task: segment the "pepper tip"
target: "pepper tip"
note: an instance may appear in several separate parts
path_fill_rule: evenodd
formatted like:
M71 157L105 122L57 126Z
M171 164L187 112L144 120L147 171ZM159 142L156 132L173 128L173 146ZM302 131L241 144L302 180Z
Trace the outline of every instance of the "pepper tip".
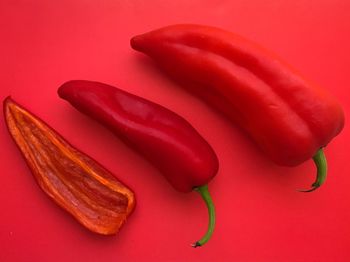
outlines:
M3 101L4 104L9 103L7 102L13 101L12 97L9 95L5 97Z

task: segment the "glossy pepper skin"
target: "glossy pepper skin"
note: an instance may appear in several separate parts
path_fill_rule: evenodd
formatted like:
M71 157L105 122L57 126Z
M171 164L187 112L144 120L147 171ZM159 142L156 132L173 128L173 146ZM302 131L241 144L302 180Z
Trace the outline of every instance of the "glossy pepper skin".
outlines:
M199 246L203 244L209 239L213 229L215 217L213 217L214 209L206 186L218 171L218 160L216 154L208 143L185 119L162 106L109 85L97 82L82 80L75 80L64 83L58 90L59 96L70 103L81 112L91 117L107 127L129 145L138 151L156 167L157 167L174 188L181 192L190 192L195 189L200 192L208 207L210 215L210 226L205 239L197 242L194 246Z
M8 97L4 102L4 112L7 126L10 133L25 159L40 188L57 204L73 216L79 222L88 229L96 233L104 235L109 235L117 233L133 210L135 205L135 200L133 192L108 171L94 160L72 146L60 135L44 122L24 108Z
M344 115L341 106L330 94L302 76L294 69L275 55L256 44L238 35L213 27L189 24L181 24L162 28L131 38L131 48L146 54L155 60L164 71L190 91L201 97L209 104L215 107L242 128L271 159L280 165L295 166L313 157L318 168L318 177L312 188L317 188L323 183L326 173L326 163L322 149L342 130L344 123Z

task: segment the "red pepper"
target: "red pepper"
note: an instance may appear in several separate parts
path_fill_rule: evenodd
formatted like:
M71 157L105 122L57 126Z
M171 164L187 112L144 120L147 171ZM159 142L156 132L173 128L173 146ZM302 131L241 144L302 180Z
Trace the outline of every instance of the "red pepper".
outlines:
M183 24L185 25L173 25L133 37L131 41L131 47L148 55L156 61L170 76L184 84L187 89L201 97L209 104L214 106L245 130L263 151L278 164L290 166L295 166L313 157L317 167L317 178L310 191L317 189L326 179L326 160L322 149L342 130L344 123L344 116L342 108L334 98L325 90L301 76L297 71L270 52L238 35L213 27Z
M69 102L81 112L93 118L109 128L123 140L142 154L161 171L173 187L179 191L184 192L198 191L207 204L209 215L209 224L208 231L202 239L196 242L194 246L201 246L209 240L214 228L215 220L214 207L208 191L207 184L216 174L218 170L218 159L212 148L186 120L173 112L159 105L106 84L91 81L75 80L63 84L58 91L59 96Z

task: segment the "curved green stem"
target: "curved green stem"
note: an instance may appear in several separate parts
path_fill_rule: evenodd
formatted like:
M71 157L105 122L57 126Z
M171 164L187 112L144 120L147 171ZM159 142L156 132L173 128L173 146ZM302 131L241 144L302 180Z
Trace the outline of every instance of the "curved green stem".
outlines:
M317 174L316 181L312 184L312 188L308 190L299 190L302 192L311 192L315 190L321 186L325 181L327 176L327 162L323 149L319 149L315 155L314 154L313 160L317 168Z
M205 235L199 240L192 244L192 247L198 247L204 245L211 237L213 233L215 225L215 210L214 205L212 199L208 190L208 186L206 185L202 185L204 186L196 187L194 190L200 193L201 196L205 202L208 209L209 217L209 223L207 231Z

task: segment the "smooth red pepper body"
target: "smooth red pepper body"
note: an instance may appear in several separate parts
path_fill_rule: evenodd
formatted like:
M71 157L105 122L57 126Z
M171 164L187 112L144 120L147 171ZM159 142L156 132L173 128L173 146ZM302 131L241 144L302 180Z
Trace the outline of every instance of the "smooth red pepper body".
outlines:
M166 27L133 37L130 44L133 48L150 56L173 78L185 84L188 89L203 98L207 102L217 108L246 131L266 154L278 164L290 166L297 165L317 155L318 150L328 144L332 138L342 130L344 122L344 115L341 107L336 100L323 89L306 79L275 55L259 46L235 34L213 27L186 24Z
M207 184L216 174L218 170L218 160L215 153L211 147L187 121L173 112L157 104L106 84L89 81L78 80L68 82L61 86L58 91L60 97L68 101L81 112L86 114L108 127L126 142L140 152L162 172L175 189L182 192L190 192L196 187Z
M119 89L103 83L80 80L76 80L67 82L60 87L58 91L60 97L68 101L76 108L83 113L93 118L106 126L120 137L124 141L145 156L153 165L159 169L175 189L182 192L189 192L197 188L201 192L203 185L207 195L206 185L216 174L218 170L218 160L216 154L204 138L183 118L171 111L157 104Z

